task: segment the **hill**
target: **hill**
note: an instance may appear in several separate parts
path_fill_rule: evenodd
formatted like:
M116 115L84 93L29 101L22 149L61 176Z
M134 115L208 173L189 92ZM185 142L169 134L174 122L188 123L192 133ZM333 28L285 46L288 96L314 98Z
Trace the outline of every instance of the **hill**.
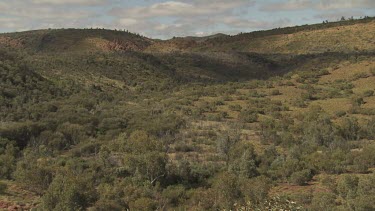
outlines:
M169 40L155 40L127 32L98 29L75 29L41 30L0 34L0 209L87 210L268 210L276 209L293 210L373 210L375 167L375 69L374 18L365 19L292 27L229 36L220 34L207 37L182 37Z
M311 54L329 52L347 52L370 51L374 51L374 36L372 32L375 26L374 18L368 18L360 20L342 21L338 22L292 27L247 33L243 33L233 36L220 36L213 39L207 39L202 42L180 38L169 40L162 42L155 43L147 48L153 51L169 52L172 51L192 51L196 52L207 51L225 51L248 52L253 52L261 54L272 54L276 53L283 54Z

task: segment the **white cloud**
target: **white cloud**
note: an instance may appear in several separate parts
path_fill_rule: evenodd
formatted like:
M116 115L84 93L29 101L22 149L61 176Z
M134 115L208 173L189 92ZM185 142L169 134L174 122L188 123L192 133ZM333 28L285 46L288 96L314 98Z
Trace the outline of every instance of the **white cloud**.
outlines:
M306 9L321 10L325 10L344 9L367 8L375 8L375 0L287 0L283 2L273 3L264 3L260 10L267 11L278 11L301 10Z
M268 4L264 4L261 8L261 10L266 11L280 11L287 10L285 11L293 10L297 10L304 9L308 8L312 6L312 2L309 0L291 0L284 2L272 3Z
M120 25L125 26L131 26L136 24L139 22L135 19L129 18L123 18L118 21Z
M83 28L91 27L127 29L130 31L153 37L166 38L174 36L203 35L220 32L233 33L301 24L305 22L310 22L315 19L333 20L342 15L349 16L369 15L369 9L375 9L375 0L277 0L272 1L264 0L159 0L132 0L131 4L126 0L0 0L0 31L15 31L21 29L57 28L79 27ZM302 11L307 9L315 12L307 11L306 16L298 20L293 19L293 23L287 16L278 16L273 12L282 11Z
M83 5L88 6L99 5L103 4L107 2L107 0L31 0L32 3L39 4L43 4L60 5Z
M181 1L170 1L158 3L153 4L149 6L126 8L113 8L110 12L111 15L118 16L124 16L132 18L145 18L168 17L175 16L179 17L188 16L194 16L209 15L216 14L229 11L234 9L242 5L252 3L255 1L234 0L232 1L221 1L223 0L215 1L210 0L206 1L193 1L195 0L183 2Z

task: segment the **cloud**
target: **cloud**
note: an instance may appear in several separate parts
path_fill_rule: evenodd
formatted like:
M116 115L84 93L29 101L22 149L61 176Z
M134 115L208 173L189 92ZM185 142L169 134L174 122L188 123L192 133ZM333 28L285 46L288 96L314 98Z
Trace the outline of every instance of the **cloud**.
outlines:
M109 15L115 17L116 19L113 25L120 27L125 27L131 31L141 32L143 34L154 37L165 37L180 36L195 35L203 30L208 31L213 31L220 25L232 24L234 26L228 26L237 28L234 24L234 22L224 22L223 17L240 15L237 10L242 7L247 8L255 4L254 0L198 0L180 0L178 1L168 1L155 3L144 6L128 7L115 7L109 11ZM241 23L237 22L235 23L238 25ZM166 19L169 21L162 21Z
M43 4L60 5L82 5L87 6L102 5L109 1L105 0L31 0L31 3L39 4Z
M170 1L152 4L152 5L140 7L124 8L118 7L114 8L110 11L110 15L119 16L123 16L125 15L130 18L145 18L168 17L186 17L208 15L216 14L230 11L242 5L249 4L253 4L254 1L235 0L229 1L225 1L221 0L215 1L210 0L206 1L196 1Z
M224 17L220 20L221 22L229 25L233 28L248 29L267 29L286 26L291 23L290 19L286 18L280 19L276 21L270 21L254 20L244 19L234 16L227 16L229 17Z
M9 1L5 0L5 2L0 3L0 15L13 16L13 17L26 18L36 19L39 21L47 21L51 19L62 19L69 20L73 19L86 18L95 16L95 13L89 10L78 7L70 7L62 9L60 8L43 4L41 5L36 5L29 3L17 1ZM30 19L26 19L23 21L27 21ZM74 0L67 0L72 1ZM42 0L40 1L46 1ZM56 1L58 0L53 0ZM79 0L82 1L84 0Z
M219 32L232 34L240 32L269 29L273 28L314 22L319 19L335 20L340 17L361 16L368 15L375 7L375 0L268 0L146 0L0 0L0 31L16 31L29 29L52 28L82 28L95 27L116 29L124 29L151 37L168 38L175 36L206 35ZM291 13L295 11L304 11L304 17L296 18L296 14ZM277 13L277 11L290 11L290 13Z
M312 6L313 5L311 1L309 0L290 0L286 2L279 2L275 3L265 4L261 7L261 10L266 11L284 11L299 10L308 8Z
M266 3L262 5L260 9L263 11L283 11L302 10L306 9L321 10L348 9L365 8L375 8L375 0L286 0L286 1L274 3Z
M316 18L324 20L336 21L341 19L341 17L362 17L366 16L366 14L360 11L338 11L334 12L328 12L320 13L314 16L314 18Z

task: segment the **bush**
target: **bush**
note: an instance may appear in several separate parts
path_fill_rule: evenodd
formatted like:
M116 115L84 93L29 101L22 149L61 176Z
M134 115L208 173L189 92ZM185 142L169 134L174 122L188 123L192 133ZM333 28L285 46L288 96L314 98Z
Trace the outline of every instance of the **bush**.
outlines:
M321 180L321 183L331 191L334 193L336 193L337 185L335 178L329 175L324 175Z
M312 179L313 175L311 171L312 170L306 169L304 170L295 172L291 175L290 180L293 184L300 185L304 185L309 181Z
M257 121L258 119L258 114L253 111L247 110L243 111L239 114L239 119L244 122L247 123L252 123Z
M351 100L352 105L355 106L360 106L365 103L362 97L353 97Z
M354 198L356 197L359 180L359 179L357 176L353 175L342 175L344 176L340 177L337 184L337 188L338 192L343 198L348 199Z
M241 111L242 109L243 108L239 105L238 104L234 105L230 105L229 108L231 111Z
M240 186L242 194L247 202L251 202L255 204L258 204L265 200L268 196L269 190L271 189L272 185L272 181L268 178L264 176L259 176L259 177L248 179L244 179L240 180L241 188Z
M157 210L157 202L150 198L142 197L137 199L134 202L130 203L130 210L139 210L150 211Z
M344 111L336 111L335 114L336 117L342 117L346 115L346 112Z
M375 75L375 68L371 68L370 71L370 72L374 77Z
M63 175L58 174L54 179L47 191L43 196L42 199L41 207L46 210L83 210L89 206L93 202L96 197L96 193L92 183L91 185L88 178L83 175L78 176L69 174Z
M319 192L315 194L312 200L311 209L311 210L316 211L327 210L331 210L335 207L335 203L336 197L334 194L331 193Z
M238 185L238 178L233 174L225 172L219 175L218 175L213 184L213 189L217 199L220 207L224 209L232 209L235 203L239 198L240 197L240 193Z
M363 93L363 97L369 97L373 96L374 92L374 90L367 90Z
M0 182L0 194L4 194L7 189L7 184L6 184L2 182Z
M359 73L357 73L353 75L353 79L351 80L357 80L363 78L367 78L368 76L368 74L363 72Z
M357 119L353 118L345 118L339 130L341 137L348 141L357 140L360 138L360 127Z
M276 95L281 95L281 92L277 89L275 89L271 91L271 95L275 96Z

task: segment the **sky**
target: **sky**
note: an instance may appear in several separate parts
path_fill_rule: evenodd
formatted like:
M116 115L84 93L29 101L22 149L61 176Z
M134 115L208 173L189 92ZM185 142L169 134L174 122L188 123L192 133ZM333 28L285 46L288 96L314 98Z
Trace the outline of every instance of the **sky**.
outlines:
M0 32L9 32L53 28L91 28L124 29L153 38L167 39L176 36L205 36L218 33L235 34L252 31L315 23L319 23L325 20L334 21L344 16L348 17L375 16L375 0L0 0Z

